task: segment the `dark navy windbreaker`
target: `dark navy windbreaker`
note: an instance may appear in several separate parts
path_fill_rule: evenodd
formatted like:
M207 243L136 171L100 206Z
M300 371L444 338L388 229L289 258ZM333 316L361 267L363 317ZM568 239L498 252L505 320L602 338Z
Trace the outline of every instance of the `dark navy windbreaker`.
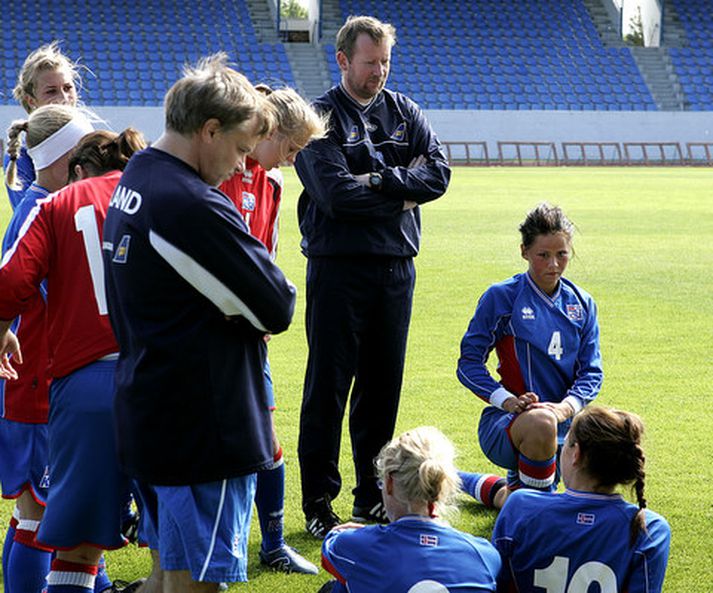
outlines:
M384 89L366 106L359 105L339 84L314 102L319 111L331 114L329 137L311 143L298 154L295 167L304 187L298 207L303 251L308 257L342 255L375 255L410 257L417 255L420 243L420 208L402 211L406 200L421 204L437 199L446 191L450 177L450 170L440 143L419 107L405 95ZM381 172L384 184L380 191L374 191L356 182L353 176L374 171ZM428 164L408 170L409 163L419 155L427 156Z

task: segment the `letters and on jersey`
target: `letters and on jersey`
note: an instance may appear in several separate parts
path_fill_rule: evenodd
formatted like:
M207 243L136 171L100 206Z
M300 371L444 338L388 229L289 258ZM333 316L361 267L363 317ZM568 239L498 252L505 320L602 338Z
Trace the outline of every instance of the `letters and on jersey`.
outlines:
M283 185L283 176L278 168L267 171L255 160L247 157L245 172L238 173L222 184L219 188L229 197L243 217L251 235L260 240L267 248L274 262L277 251L279 224L279 212L281 201Z
M19 339L24 356L24 363L16 367L19 375L17 380L6 381L0 380L0 417L14 421L30 423L46 423L49 409L48 395L49 389L47 339L46 304L44 289L37 291L22 315L16 318L11 327ZM19 203L12 205L15 211L5 233L2 250L4 254L14 245L25 219L39 201L49 196L47 190L33 183L28 189Z
M606 495L570 490L558 495L523 489L512 493L497 518L492 540L504 560L499 579L500 591L534 591L545 593L660 593L662 589L670 546L670 529L665 519L646 509L646 533L641 533L631 546L630 525L639 507L625 501L619 494Z
M153 147L133 156L111 201L105 227L104 254L110 315L121 349L117 370L116 421L118 425L120 463L128 474L154 485L181 485L206 482L252 473L272 465L271 427L263 374L266 351L263 334L284 332L292 318L296 290L272 262L264 246L248 233L245 223L227 195L206 184L187 163Z
M460 532L439 522L415 516L405 516L388 525L377 525L343 531L333 530L325 538L322 549L322 566L339 581L333 592L366 593L396 592L407 593L479 593L496 591L496 578L502 564L497 552L487 540Z
M38 199L19 230L17 238L4 255L0 269L0 319L11 319L26 312L36 297L41 282L45 278L48 296L47 311L48 316L49 376L56 378L62 377L87 364L118 350L109 322L104 294L104 275L101 257L101 234L108 201L121 173L116 171L74 183L43 199ZM89 301L84 295L94 296Z
M495 405L510 394L519 395L527 391L535 392L544 402L569 402L575 411L579 411L594 399L600 390L603 379L596 306L591 296L568 280L561 278L556 292L551 297L542 291L526 272L489 287L481 298L462 342L457 374L463 384L485 401ZM486 367L486 362L493 348L497 353L500 384L491 376ZM559 424L560 443L572 420Z

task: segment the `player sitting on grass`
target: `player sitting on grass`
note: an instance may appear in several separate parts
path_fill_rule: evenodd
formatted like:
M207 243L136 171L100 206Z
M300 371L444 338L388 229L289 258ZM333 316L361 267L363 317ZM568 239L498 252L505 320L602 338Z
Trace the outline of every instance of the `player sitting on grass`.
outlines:
M493 546L487 540L457 531L439 519L458 490L459 479L454 466L454 448L441 432L432 427L421 427L402 434L385 445L375 461L383 501L390 523L386 525L365 526L349 522L330 531L324 540L322 565L336 578L321 589L321 593L370 593L467 591L473 593L493 592L501 562Z
M670 545L670 527L661 516L646 509L644 493L645 461L641 440L643 425L639 417L631 413L592 406L576 416L563 445L560 463L563 480L567 489L563 494L544 493L524 489L511 494L496 521L492 539L504 562L498 581L499 591L581 591L661 593ZM627 502L616 490L619 485L631 485L636 494L637 505Z

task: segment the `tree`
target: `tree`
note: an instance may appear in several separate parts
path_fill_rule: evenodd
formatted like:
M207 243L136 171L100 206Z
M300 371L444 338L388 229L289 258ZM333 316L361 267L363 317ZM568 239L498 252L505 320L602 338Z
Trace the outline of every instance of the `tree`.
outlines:
M644 46L644 31L641 13L641 7L638 6L636 15L630 19L630 32L624 37L625 41L631 45L640 46Z
M308 13L307 8L300 3L299 0L282 0L280 3L280 15L285 18L304 19L308 19Z

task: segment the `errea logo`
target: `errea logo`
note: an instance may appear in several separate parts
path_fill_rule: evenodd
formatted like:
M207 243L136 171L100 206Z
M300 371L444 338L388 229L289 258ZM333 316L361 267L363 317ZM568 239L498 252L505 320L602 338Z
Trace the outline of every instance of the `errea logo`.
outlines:
M523 307L521 310L523 320L534 320L535 318L535 314L533 309L529 307Z

